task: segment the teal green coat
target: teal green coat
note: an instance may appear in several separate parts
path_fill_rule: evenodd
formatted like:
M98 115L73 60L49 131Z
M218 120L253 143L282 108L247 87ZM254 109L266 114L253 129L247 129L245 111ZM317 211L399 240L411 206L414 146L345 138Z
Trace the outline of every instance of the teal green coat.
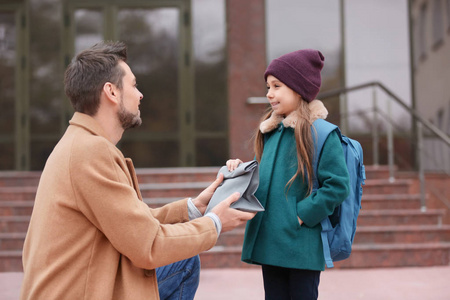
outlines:
M334 210L347 196L349 192L349 177L341 144L338 135L334 132L330 134L325 143L319 161L317 175L321 188L307 197L308 185L298 176L289 189L285 186L295 173L297 169L297 162L294 129L284 126L281 122L276 129L265 134L265 143L259 169L260 181L256 196L265 208L265 212L260 212L251 220L247 223L242 254L242 260L247 263L268 265L299 269L318 270L324 270L325 265L321 237L321 220L331 214ZM297 217L304 222L301 227Z

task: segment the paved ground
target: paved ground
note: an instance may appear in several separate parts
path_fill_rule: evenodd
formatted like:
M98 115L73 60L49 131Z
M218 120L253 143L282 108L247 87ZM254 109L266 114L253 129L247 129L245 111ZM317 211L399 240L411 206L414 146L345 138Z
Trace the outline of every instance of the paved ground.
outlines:
M359 299L372 300L399 300L403 299L412 300L419 299L450 300L450 265L445 267L374 269L328 270L322 273L319 294L319 300L355 300ZM254 300L264 299L261 275L259 269L203 269L201 275L200 285L195 300L201 300ZM18 300L19 292L23 273L0 273L0 300Z

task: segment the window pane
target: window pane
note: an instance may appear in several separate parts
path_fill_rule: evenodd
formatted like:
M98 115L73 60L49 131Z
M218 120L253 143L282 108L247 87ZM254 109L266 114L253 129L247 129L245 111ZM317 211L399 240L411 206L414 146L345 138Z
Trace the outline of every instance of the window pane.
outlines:
M62 104L65 100L63 97L63 79L61 55L61 42L60 29L62 25L61 20L61 0L30 0L30 76L30 125L31 147L31 165L34 170L38 166L43 167L46 158L41 155L43 148L45 153L49 153L56 143L65 127L61 128L61 118ZM34 147L39 144L38 148Z
M420 49L419 47L420 58L425 57L426 53L427 40L426 39L426 24L427 6L425 2L421 7L420 9L419 20L419 43Z
M164 132L178 132L178 126L178 17L178 8L163 8L159 9L123 9L118 13L119 39L125 42L128 47L128 63L137 78L138 87L144 96L140 106L141 116L143 121L142 126L137 130L142 131L159 133Z
M84 9L77 9L74 16L75 22L75 53L82 51L103 40L103 32L102 27L103 19L103 15L101 11Z
M197 162L197 166L219 166L223 165L228 157L228 144L227 139L223 138L218 138L214 139L198 139L196 142Z
M179 149L177 141L154 141L150 142L138 141L125 141L120 143L120 148L124 155L132 158L135 167L179 167Z
M0 155L0 165L2 170L10 170L14 168L14 154L15 120L15 76L16 48L16 35L15 18L14 13L8 13L0 12L0 99L0 146L2 149L2 155Z
M227 81L225 45L225 4L223 0L193 0L193 29L195 65L195 84L196 126L196 130L201 131L224 131L228 129L227 120Z
M178 75L178 25L179 12L177 8L160 8L156 9L121 9L118 14L119 38L128 45L128 58L127 62L130 66L137 79L138 88L144 96L140 105L141 118L143 122L140 127L127 131L124 136L123 140L120 144L120 148L126 156L132 157L136 167L162 167L179 166L179 141L178 92L179 88Z
M442 42L444 35L444 30L442 4L443 4L442 0L434 0L433 3L433 19L432 17L433 23L433 39L434 45L438 44L438 43Z
M447 24L447 29L450 29L450 0L446 0L446 8Z

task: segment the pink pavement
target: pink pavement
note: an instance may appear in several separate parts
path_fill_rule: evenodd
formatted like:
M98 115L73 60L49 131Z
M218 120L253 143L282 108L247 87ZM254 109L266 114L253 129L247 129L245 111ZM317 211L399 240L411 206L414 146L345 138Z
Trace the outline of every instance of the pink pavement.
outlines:
M438 266L434 267L387 268L369 269L347 269L327 270L322 273L319 289L319 300L355 300L359 299L370 300L406 299L411 300L419 299L446 300L450 299L450 266ZM264 299L264 295L261 272L258 267L248 269L203 269L201 273L200 284L195 300L257 300ZM0 273L0 300L18 300L23 273Z

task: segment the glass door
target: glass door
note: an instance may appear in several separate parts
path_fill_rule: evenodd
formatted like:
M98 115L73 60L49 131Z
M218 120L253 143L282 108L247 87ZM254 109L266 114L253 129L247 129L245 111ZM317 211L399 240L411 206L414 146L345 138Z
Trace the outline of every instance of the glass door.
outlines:
M190 0L165 1L118 0L111 4L103 0L90 1L74 0L67 0L64 5L65 31L64 35L65 59L66 66L73 55L101 40L123 40L128 46L128 63L136 76L139 87L144 96L140 108L143 123L141 127L127 131L118 146L126 156L132 157L136 167L166 167L189 166L195 164L195 152L194 125L192 120L193 100L193 67L191 63ZM68 101L66 101L67 120L71 115Z
M25 79L25 75L27 70L27 62L24 54L25 48L23 36L27 26L27 20L25 16L23 4L19 1L8 4L0 4L0 116L0 146L2 150L2 155L0 155L0 170L24 170L28 168L29 161L28 150L28 132L27 127L28 121L26 112L27 86Z

